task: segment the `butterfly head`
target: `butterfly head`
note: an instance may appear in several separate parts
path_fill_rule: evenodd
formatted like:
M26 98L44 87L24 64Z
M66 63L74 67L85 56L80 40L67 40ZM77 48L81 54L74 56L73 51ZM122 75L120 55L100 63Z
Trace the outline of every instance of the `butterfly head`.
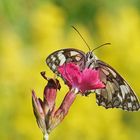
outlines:
M90 51L86 53L86 59L87 61L96 60L97 58L93 52L91 51Z

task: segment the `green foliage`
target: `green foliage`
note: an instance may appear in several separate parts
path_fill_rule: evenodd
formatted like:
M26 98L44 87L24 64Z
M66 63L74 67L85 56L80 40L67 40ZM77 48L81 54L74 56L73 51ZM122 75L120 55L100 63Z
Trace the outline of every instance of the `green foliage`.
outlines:
M52 72L48 68L45 63L46 57L52 52L58 49L72 47L87 51L84 43L70 26L71 24L77 27L78 29L90 45L94 47L106 42L110 42L112 46L105 47L94 52L103 60L107 62L111 65L127 79L139 96L139 77L140 61L139 57L140 45L140 17L138 3L140 1L110 1L97 0L79 1L60 1L56 0L45 2L47 1L31 1L15 0L14 2L9 0L1 0L0 5L1 20L0 27L0 67L1 65L0 72L0 104L1 102L0 111L0 138L4 140L28 140L41 139L42 135L36 124L35 119L33 115L31 103L31 88L35 89L40 97L42 96L43 89L46 83L42 78L39 73L44 70L47 71L47 75L53 76ZM68 115L64 120L62 124L55 129L50 136L50 140L57 139L78 140L76 139L85 140L119 140L139 140L140 127L139 122L140 112L135 113L125 112L121 110L113 109L107 110L96 105L95 96L93 94L88 97L82 97L79 95L70 110ZM68 90L61 80L62 84L62 90L58 93L58 107L65 94Z

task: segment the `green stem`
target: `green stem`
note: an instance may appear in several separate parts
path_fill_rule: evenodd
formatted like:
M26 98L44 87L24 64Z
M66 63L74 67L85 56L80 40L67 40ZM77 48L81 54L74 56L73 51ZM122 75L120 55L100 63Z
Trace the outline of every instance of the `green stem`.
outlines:
M44 133L43 140L49 140L49 136L47 132L45 135Z

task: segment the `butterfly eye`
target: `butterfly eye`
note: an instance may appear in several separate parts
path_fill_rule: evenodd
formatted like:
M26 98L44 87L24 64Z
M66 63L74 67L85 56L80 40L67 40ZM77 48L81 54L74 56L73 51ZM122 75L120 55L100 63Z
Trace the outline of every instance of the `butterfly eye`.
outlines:
M89 53L88 56L89 59L92 59L93 58L93 54L91 53Z
M93 57L91 53L89 57L91 59Z
M86 55L87 60L90 59L94 58L93 57L93 54L90 52L89 51Z

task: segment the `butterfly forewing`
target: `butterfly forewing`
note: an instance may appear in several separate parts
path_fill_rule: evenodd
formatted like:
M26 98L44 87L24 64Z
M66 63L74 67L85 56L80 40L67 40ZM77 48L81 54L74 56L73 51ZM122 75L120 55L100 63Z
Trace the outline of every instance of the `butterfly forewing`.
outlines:
M85 53L79 50L75 49L74 49L68 48L70 49L63 49L56 51L48 56L46 60L47 65L48 65L53 72L59 75L58 70L57 72L57 68L65 63L72 62L80 66L81 69L83 69L85 64Z
M131 87L128 84L112 67L102 61L98 60L97 59L98 67L98 68L100 72L100 77L101 79L104 83L106 85L104 89L97 89L96 92L96 100L98 105L103 106L106 108L120 108L124 110L131 111L135 111L139 110L139 106L140 107L138 99L135 94Z

